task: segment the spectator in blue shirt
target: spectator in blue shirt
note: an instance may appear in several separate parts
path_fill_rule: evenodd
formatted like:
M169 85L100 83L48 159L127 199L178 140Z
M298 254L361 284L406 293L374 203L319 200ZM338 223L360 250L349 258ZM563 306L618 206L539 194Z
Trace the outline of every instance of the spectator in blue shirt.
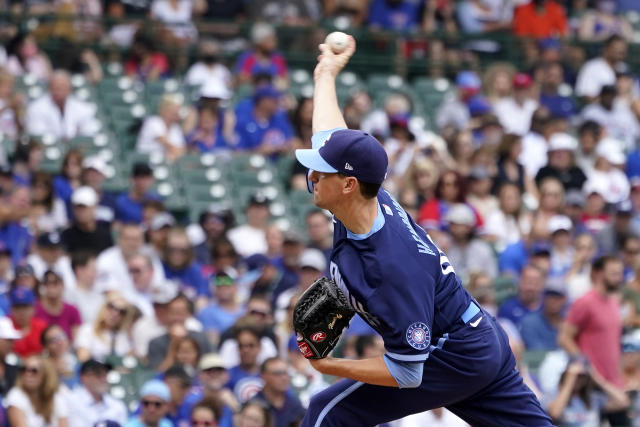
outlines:
M258 357L261 350L261 340L259 331L255 326L248 325L238 326L235 330L235 336L237 341L240 363L229 370L229 381L226 386L233 392L236 398L240 403L244 403L251 399L256 393L262 389L263 382L260 376L260 366L258 362Z
M211 106L205 105L199 109L196 127L185 136L188 149L195 152L204 153L217 152L231 149L233 141L228 141L224 131L225 119L225 111L217 109Z
M557 342L556 340L559 327L562 323L567 302L566 292L559 286L547 288L544 293L543 305L541 310L527 314L521 319L520 327L520 331L527 350L538 351L548 351L557 349Z
M164 382L168 387L170 391L170 399L168 403L168 411L166 417L172 422L174 426L180 426L189 423L190 417L191 407L186 399L192 383L192 378L183 365L177 364L172 366L164 373L163 378Z
M293 135L293 130L286 113L279 108L279 101L281 94L278 90L271 86L264 86L257 89L253 97L253 106L252 110L236 111L237 117L236 132L239 138L238 145L239 149L256 151L265 155L273 155L288 151L291 147Z
M275 420L274 427L288 427L292 425L297 425L303 418L306 412L300 401L295 395L290 388L290 376L286 362L278 357L273 357L264 361L261 367L261 376L264 382L264 387L254 398L265 402L269 408Z
M16 186L11 193L6 208L8 208L0 222L0 240L11 253L11 258L13 265L17 265L28 253L33 237L28 228L23 225L20 219L27 216L27 211L30 207L30 192L28 188L23 186Z
M157 379L153 379L145 382L140 391L140 414L131 418L123 427L144 427L153 425L159 427L172 427L174 424L165 417L169 408L168 404L171 398L169 387L163 382Z
M185 230L179 227L170 229L167 236L167 244L162 261L163 268L167 279L176 279L181 285L181 290L188 297L193 300L197 297L205 297L209 295L208 283L202 272L202 266L194 260L194 256L192 248Z
M518 287L518 294L506 300L500 307L498 313L498 317L508 319L515 325L519 327L522 319L526 314L537 312L541 309L543 297L544 281L545 276L543 271L533 265L529 264L522 271Z
M420 0L373 0L370 5L369 10L369 24L371 27L402 32L413 30L420 24L420 17L424 1Z
M142 224L143 216L143 206L146 201L153 200L159 200L160 196L151 191L154 184L154 179L153 172L148 164L139 162L134 164L132 170L131 188L127 193L123 193L116 198L116 219L123 222Z
M551 113L554 116L566 119L576 114L576 109L572 99L569 96L563 95L559 92L559 88L564 79L562 65L558 62L551 62L545 64L542 69L542 79L540 97L540 104L548 109Z
M233 277L228 272L219 272L212 281L214 287L214 295L216 302L206 307L198 313L197 318L202 323L204 330L212 343L218 343L220 334L232 326L235 322L244 312L244 308L239 302L237 296L237 285Z

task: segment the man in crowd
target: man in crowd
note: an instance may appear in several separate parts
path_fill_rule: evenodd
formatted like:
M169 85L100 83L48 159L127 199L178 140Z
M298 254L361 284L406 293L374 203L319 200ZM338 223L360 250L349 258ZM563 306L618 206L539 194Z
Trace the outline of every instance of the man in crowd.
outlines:
M62 232L62 240L67 251L71 253L77 251L88 251L96 254L106 249L112 245L112 240L110 227L107 223L96 220L95 212L98 201L98 196L93 188L87 186L83 186L74 190L71 199L74 220L71 226Z
M525 315L521 320L520 325L520 330L523 341L527 350L538 351L549 351L557 349L557 334L563 319L567 301L566 292L559 286L549 287L545 290L542 309Z
M281 359L276 357L267 359L261 366L261 377L264 383L263 389L254 396L254 399L262 400L267 404L274 417L274 427L289 427L293 425L298 425L304 417L305 411L300 401L290 389L290 378L287 363Z
M170 400L170 391L167 385L161 380L153 379L143 384L140 393L140 411L139 415L132 417L123 427L173 427L173 423L164 417L168 411L168 404Z
M501 305L498 313L498 317L508 319L518 327L522 318L527 314L537 312L541 309L543 299L542 295L544 287L544 276L542 270L530 264L523 268L518 286L518 291L517 295L510 298Z

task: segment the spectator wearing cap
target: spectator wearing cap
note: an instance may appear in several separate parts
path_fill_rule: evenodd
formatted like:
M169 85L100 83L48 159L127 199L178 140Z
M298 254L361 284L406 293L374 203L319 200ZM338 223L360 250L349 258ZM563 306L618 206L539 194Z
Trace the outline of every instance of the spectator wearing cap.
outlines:
M239 404L232 392L225 386L229 379L229 374L222 358L218 353L208 353L201 357L198 367L198 381L199 385L193 388L186 400L190 407L197 406L198 402L205 401L210 403L218 417L218 427L233 427L233 413L239 411Z
M118 196L115 202L115 215L116 219L122 222L131 222L140 224L143 220L143 207L144 203L150 200L160 200L161 196L151 191L155 181L153 171L147 163L137 162L132 167L130 190Z
M276 78L276 83L278 87L287 87L288 69L284 56L276 50L278 41L274 27L268 23L258 22L252 26L250 35L253 47L241 54L236 64L235 70L237 77L239 83L246 83L250 81L252 75L258 72L267 73Z
M182 425L189 422L191 409L190 405L186 400L188 394L192 384L193 378L186 370L184 366L180 364L175 364L165 371L163 375L163 379L170 391L170 398L168 402L168 410L166 416L172 423L172 425L177 426Z
M269 200L261 193L257 192L250 197L246 209L246 214L247 220L246 224L239 225L229 230L227 236L238 254L244 257L250 256L254 254L267 254L266 230L270 216L269 205Z
M35 291L39 295L39 299L35 305L35 312L34 316L44 321L48 324L58 324L72 341L75 336L77 329L82 323L78 309L74 306L63 301L64 284L61 276L51 270L47 270L44 274L42 280L36 287Z
M586 102L593 102L601 92L603 86L616 84L616 77L614 67L620 62L625 61L627 57L627 42L620 36L615 35L610 37L605 41L601 55L586 62L582 65L577 78L575 90L577 96L585 98Z
M558 179L563 184L565 191L574 190L581 190L587 178L583 171L574 163L574 154L578 147L577 141L571 136L565 133L555 133L549 138L548 155L548 161L547 165L540 169L535 178L537 185L546 178L550 176Z
M22 337L22 333L15 328L14 324L10 318L2 315L0 318L0 396L4 397L13 386L17 377L18 369L15 363L10 363L12 360L6 357L13 352L14 342Z
M81 318L83 322L92 323L96 315L104 302L104 294L99 291L96 285L97 274L96 261L96 257L91 253L82 251L71 254L71 266L73 273L75 287L70 287L66 288L64 298L67 302L76 306L80 312Z
M522 269L518 286L517 295L511 297L502 303L499 308L498 315L499 318L504 318L511 321L515 325L519 327L521 321L524 316L530 313L538 312L541 308L543 300L545 273L540 269L530 264Z
M494 111L503 127L507 133L513 133L519 135L523 135L527 133L531 126L531 121L533 113L538 107L538 102L531 97L531 89L533 84L533 80L528 74L522 73L517 73L513 79L513 95L502 99L495 104Z
M73 208L74 219L70 227L64 230L61 235L64 246L69 253L82 250L92 252L96 254L106 249L112 245L112 238L109 224L96 220L95 215L98 202L98 196L93 188L87 186L83 186L74 190L71 200Z
M539 99L540 105L545 107L550 111L553 116L565 118L567 119L576 114L576 107L571 97L561 94L559 89L565 80L564 71L562 63L557 59L543 64L541 70L542 74L541 79L540 94ZM558 45L561 42L550 39L555 41ZM547 47L545 50L551 49ZM554 49L558 51L561 49Z
M496 259L490 246L484 241L475 237L473 232L476 228L476 217L474 212L468 205L462 204L455 204L449 208L444 218L448 225L448 231L451 237L451 243L447 251L448 256L454 266L455 265L456 273L465 283L470 274L476 271L484 271L492 278L496 278L498 271Z
M624 242L628 236L634 235L634 231L631 222L633 213L632 204L628 199L614 205L613 214L613 220L600 229L595 236L598 249L600 253L617 254L624 255ZM624 263L628 266L634 263Z
M109 384L107 380L107 374L111 371L112 366L95 359L90 359L80 365L80 385L74 388L69 397L69 402L74 403L69 408L69 427L81 427L92 426L96 423L109 420L117 422L122 425L127 421L128 412L124 403L112 396L109 392Z
M47 326L45 321L35 317L35 311L34 307L36 300L34 292L28 288L19 286L12 289L9 297L11 304L11 313L10 317L14 325L22 334L22 338L15 341L14 346L15 353L22 357L27 357L31 355L40 353L42 350L42 345L40 339L42 333Z
M123 427L172 427L175 425L165 417L169 409L169 403L171 398L169 388L163 381L156 379L152 379L143 384L140 390L140 414L131 418Z
M573 263L574 249L572 243L572 231L573 225L570 218L564 215L554 215L548 222L548 233L550 237L551 246L550 255L550 264L547 284L551 284L559 286L564 286L566 276L570 270Z
M66 288L75 288L75 279L73 273L69 256L63 251L61 234L57 232L46 232L37 237L36 242L35 249L26 259L26 263L32 267L37 278L42 279L44 272L48 270L53 270L62 277Z
M622 373L625 386L625 390L629 391L631 395L635 394L635 398L631 398L637 403L631 403L633 408L637 408L637 404L638 399L637 392L640 391L640 330L634 329L624 334L622 338Z
M607 203L612 204L618 203L628 199L630 190L629 182L627 177L621 169L624 165L625 161L625 156L622 150L620 141L615 140L608 138L604 138L598 145L596 149L596 161L593 170L587 175L588 179L585 185L585 189L595 190L602 195Z
M263 389L256 394L254 398L265 402L273 415L275 423L274 427L286 427L300 423L306 412L300 401L295 395L290 388L290 377L289 368L286 362L278 357L274 357L263 362L260 370L262 379L264 383Z
M282 292L275 300L275 319L278 324L286 319L286 312L291 300L293 296L304 292L316 280L323 275L327 268L327 262L325 256L319 249L309 248L303 251L299 256L297 262L298 280L295 286Z
M79 136L94 136L100 128L95 118L96 108L76 98L72 94L71 77L67 71L61 70L55 70L51 76L48 93L30 103L27 107L24 119L25 129L29 135L52 135L58 139L67 140Z
M196 301L197 306L201 307L210 294L208 283L203 274L203 268L195 259L194 252L185 229L178 227L173 227L169 232L167 236L167 246L161 260L165 276L168 279L176 280L181 285L181 291L185 293L188 297Z
M558 344L572 357L585 356L593 367L608 381L619 387L623 386L620 371L620 346L622 330L620 303L618 296L624 282L624 270L623 263L614 257L605 255L598 258L593 262L591 271L592 289L573 303L570 308L558 336Z
M139 133L136 146L136 151L140 153L147 154L161 152L169 161L173 161L180 157L184 154L185 146L185 141L180 122L180 109L182 105L182 100L175 95L171 94L166 94L161 100L158 109L158 114L146 118Z
M27 256L33 238L28 228L22 223L25 217L27 217L30 209L30 196L28 187L17 186L12 189L7 202L3 203L5 210L4 215L0 215L0 242L11 251L12 263L16 265Z
M219 343L221 333L231 327L244 312L244 308L240 303L238 296L238 288L235 279L231 273L222 271L215 275L211 280L211 284L214 289L212 293L215 301L207 306L198 313L197 318L202 324L204 330L207 334L210 342L214 344Z
M128 267L128 263L132 257L141 253L149 255L153 264L153 282L161 282L164 278L164 274L162 266L159 259L155 258L150 255L150 250L145 246L143 230L141 226L135 223L123 223L120 229L117 240L117 244L102 251L97 258L96 264L98 276L97 281L97 286L100 291L111 289L115 286L127 298L136 294L133 278Z
M612 85L604 85L601 90L598 97L597 102L592 103L583 108L581 114L582 120L591 120L596 122L605 129L609 136L622 142L620 149L629 150L635 148L635 141L640 135L640 125L637 118L632 111L628 103L619 97L616 86Z
M455 81L458 93L449 95L442 102L437 111L435 121L437 128L441 130L446 127L450 127L456 130L462 130L468 127L470 119L470 114L466 103L480 92L482 84L480 77L474 72L465 70L458 73Z
M226 385L234 394L239 403L243 404L251 399L255 394L261 390L263 386L263 382L260 376L260 361L257 359L261 351L261 335L259 331L255 326L247 325L235 328L235 337L237 341L237 352L238 364L229 368L229 381Z
M81 181L83 185L93 188L98 197L98 203L95 214L96 219L110 223L115 219L115 194L104 190L104 184L107 178L113 173L103 158L98 155L94 155L85 158L82 163L82 168ZM70 218L73 218L73 209L70 209Z
M568 23L564 8L554 0L535 0L533 1L516 7L513 20L513 31L517 36L543 38L565 36L569 31Z
M253 105L251 109L245 110L236 110L237 120L235 130L238 136L238 149L256 151L265 155L272 155L285 152L291 148L293 133L293 129L285 112L280 109L279 102L282 93L273 86L268 85L256 88L252 97Z
M147 230L147 234L150 250L155 256L159 256L164 252L166 248L168 231L174 226L176 225L175 219L169 212L159 212L150 219Z

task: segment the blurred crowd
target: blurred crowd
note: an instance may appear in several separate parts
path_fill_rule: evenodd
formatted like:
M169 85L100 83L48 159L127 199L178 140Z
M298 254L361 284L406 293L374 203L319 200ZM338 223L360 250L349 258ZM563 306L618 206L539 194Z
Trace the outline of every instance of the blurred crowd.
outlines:
M100 0L0 1L5 12L0 31L0 426L298 426L311 396L334 381L313 370L297 349L290 314L300 294L319 277L328 274L332 246L332 214L315 208L305 214L302 227L284 228L271 218L271 199L256 187L245 202L241 216L223 203L211 204L194 223L170 210L157 190L154 163L135 161L127 172L131 183L122 192L113 192L104 186L113 171L102 156L69 147L55 173L44 171L45 137L64 142L97 135L102 125L99 108L74 94L73 79L79 76L94 87L107 77L113 65L137 85L177 78L197 94L195 99L163 94L155 110L141 117L132 131L133 153L159 156L170 165L189 155L212 155L223 160L251 152L275 164L296 148L310 147L313 100L310 93L294 93L286 46L279 42L277 28L264 22L253 23L241 49L231 60L223 49L230 41L203 36L206 18L217 24L259 20L285 26L307 26L330 17L339 28L397 31L399 33L474 34L504 31L525 38L525 66L497 61L486 67L459 68L434 79L434 86L447 88L426 115L416 105L416 95L402 90L387 92L381 102L366 86L339 97L349 128L360 128L378 138L391 160L385 187L445 251L457 274L480 305L502 321L523 376L559 426L640 425L640 86L628 52L634 39L633 12L640 12L640 2L622 0L372 0L370 1ZM336 352L343 357L362 358L384 353L383 340L358 316L352 322ZM450 411L438 409L390 424L395 427L423 425L464 426ZM306 170L296 163L284 173L287 191L306 192ZM78 18L40 32L37 18L58 13ZM43 49L42 33L61 37L66 48L51 56ZM189 60L164 47L195 47L198 56L178 73L180 61ZM581 58L568 40L598 42L594 53ZM116 56L73 43L88 41L121 49ZM20 12L36 18L36 29L10 24ZM20 84L26 77L46 89L35 97ZM151 34L142 27L150 20L159 24Z

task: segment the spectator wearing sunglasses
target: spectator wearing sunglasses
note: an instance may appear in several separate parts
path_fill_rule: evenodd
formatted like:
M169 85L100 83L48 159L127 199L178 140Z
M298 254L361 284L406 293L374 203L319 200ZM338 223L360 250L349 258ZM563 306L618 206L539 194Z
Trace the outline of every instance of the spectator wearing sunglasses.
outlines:
M216 416L215 411L211 403L205 401L201 401L194 406L191 412L191 427L215 427L219 425L216 420Z
M261 376L264 382L264 388L253 398L262 400L266 403L275 420L274 427L288 427L292 425L296 425L304 418L305 410L300 401L295 395L290 387L290 376L287 364L284 360L274 357L266 360L261 367Z
M100 310L93 324L85 323L79 329L75 341L78 360L83 362L91 358L102 359L112 354L121 357L133 353L133 346L128 332L132 319L132 313L126 300L120 294L112 293Z
M165 416L168 410L168 403L170 400L170 391L168 386L161 380L154 379L145 383L140 390L140 414L130 419L123 427L173 427L172 422L168 420Z

